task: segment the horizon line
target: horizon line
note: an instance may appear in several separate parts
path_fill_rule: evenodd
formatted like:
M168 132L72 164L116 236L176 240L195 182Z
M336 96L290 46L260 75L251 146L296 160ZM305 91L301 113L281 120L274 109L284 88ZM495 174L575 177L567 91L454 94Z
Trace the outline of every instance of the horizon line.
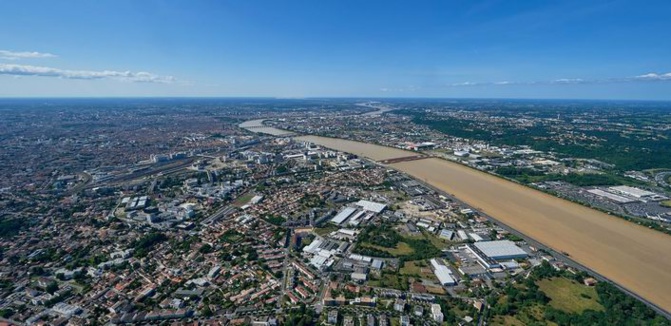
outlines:
M5 100L38 100L43 99L56 100L74 100L119 99L260 99L283 100L339 99L382 100L481 100L500 100L551 101L609 101L652 102L671 102L671 99L647 99L623 98L619 99L597 98L530 98L522 97L518 98L494 97L434 97L430 96L422 97L398 97L350 96L311 96L307 97L289 96L284 97L272 96L0 96L0 101Z

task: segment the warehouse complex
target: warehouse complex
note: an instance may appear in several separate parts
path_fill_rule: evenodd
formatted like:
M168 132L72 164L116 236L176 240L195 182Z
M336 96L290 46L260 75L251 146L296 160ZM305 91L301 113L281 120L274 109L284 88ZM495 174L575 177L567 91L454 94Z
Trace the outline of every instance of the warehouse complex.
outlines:
M488 269L501 267L501 265L497 262L501 260L525 258L529 255L513 242L508 240L500 240L498 241L482 241L467 245L467 249L477 258L479 264Z

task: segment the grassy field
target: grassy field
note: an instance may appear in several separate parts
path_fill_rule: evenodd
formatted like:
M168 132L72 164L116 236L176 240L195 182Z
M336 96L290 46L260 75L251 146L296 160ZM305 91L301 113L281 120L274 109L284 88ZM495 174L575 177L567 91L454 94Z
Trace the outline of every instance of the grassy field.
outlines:
M432 271L428 262L424 261L406 261L399 271L399 274L403 275L414 276L418 276L422 278L429 279L436 279ZM423 263L424 267L420 266Z
M243 240L244 236L238 232L233 230L230 230L226 232L220 237L221 241L229 243L237 243Z
M537 283L539 287L551 300L550 305L555 308L570 313L581 313L585 310L591 309L597 311L602 311L605 309L597 302L598 297L595 288L586 286L569 279L563 278L554 278L552 279L546 279L542 280Z
M416 261L409 261L404 263L403 267L400 268L399 272L400 274L409 275L420 275L421 273L421 267L419 266L418 265Z
M407 243L403 242L399 242L396 246L395 248L388 248L380 246L369 244L371 243L365 243L361 244L365 247L368 247L387 252L394 256L398 257L406 255L413 253L413 250Z
M234 206L239 207L243 206L249 202L254 196L254 194L252 193L248 193L244 194L235 199L235 201L231 204Z
M443 249L447 247L450 242L446 240L442 239L436 235L426 231L422 231L422 233L420 234L409 235L405 235L404 238L409 239L424 239L428 240L435 246L440 249Z
M321 228L316 228L312 231L318 235L323 236L330 233L335 231L338 230L338 227L334 225L330 224L327 224L327 225Z
M398 275L390 273L384 273L380 278L372 277L368 284L370 286L379 287L383 287L395 289L402 290L404 291L408 289L408 278L405 276Z
M427 291L431 294L442 295L446 294L446 292L444 288L437 286L426 286Z
M449 241L442 239L436 235L432 233L427 232L423 232L423 236L428 240L435 246L441 250L446 248L449 242Z
M671 200L668 200L660 202L661 205L665 207L671 207Z
M511 316L507 315L503 316L497 316L493 317L491 321L491 325L513 326L520 325L529 325L529 324L554 326L558 324L550 321L545 321L543 310L544 311L543 306L539 305L533 305L526 307L522 308L515 316Z
M492 325L499 326L497 325L506 326L524 326L525 324L513 316L509 316L508 315L504 316L497 316L492 319L491 324Z

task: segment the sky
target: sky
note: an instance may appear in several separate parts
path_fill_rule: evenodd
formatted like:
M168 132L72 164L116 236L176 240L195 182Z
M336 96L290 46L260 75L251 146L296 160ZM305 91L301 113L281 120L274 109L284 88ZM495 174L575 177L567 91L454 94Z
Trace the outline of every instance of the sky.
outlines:
M304 1L211 0L123 0L69 1L0 0L0 97L122 97L126 96L301 97L402 97L616 99L671 100L671 0L560 1L490 0L393 1L308 0Z

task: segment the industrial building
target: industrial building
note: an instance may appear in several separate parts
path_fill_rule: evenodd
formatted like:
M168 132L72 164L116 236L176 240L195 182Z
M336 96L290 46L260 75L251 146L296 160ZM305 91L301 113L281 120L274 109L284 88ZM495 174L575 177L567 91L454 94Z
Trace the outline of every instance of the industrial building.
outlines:
M381 270L384 264L384 262L383 261L378 259L374 259L372 262L371 266L372 268L377 270Z
M346 207L337 214L332 220L332 222L338 225L342 224L342 223L350 217L356 210L355 208L350 207Z
M355 272L351 274L351 279L356 282L361 282L359 283L366 281L367 277L367 274L363 273Z
M607 198L614 201L622 204L634 202L637 201L633 199L608 192L607 192L600 189L590 189L586 191L588 192L598 196Z
M649 197L656 195L655 193L638 188L629 186L616 186L612 187L609 187L609 191L610 190L614 192L619 193L636 198L640 198L638 199Z
M441 285L445 286L456 285L457 283L453 276L451 270L446 266L440 263L434 258L430 261L433 268L434 268L434 272L439 281Z
M469 234L472 239L477 242L479 242L484 240L481 236L475 233L471 233Z
M478 262L484 267L489 269L501 267L497 260L525 258L529 255L525 251L520 248L511 241L507 240L501 240L497 241L482 241L467 245L468 250L476 257Z
M469 238L468 234L464 231L462 230L458 230L457 233L459 238L463 241L465 241L469 239Z
M454 232L450 230L442 229L439 235L439 237L447 240L452 240L452 239L454 236Z
M355 205L359 206L365 210L377 213L383 212L382 211L386 208L386 204L378 203L370 201L364 200L359 200Z

